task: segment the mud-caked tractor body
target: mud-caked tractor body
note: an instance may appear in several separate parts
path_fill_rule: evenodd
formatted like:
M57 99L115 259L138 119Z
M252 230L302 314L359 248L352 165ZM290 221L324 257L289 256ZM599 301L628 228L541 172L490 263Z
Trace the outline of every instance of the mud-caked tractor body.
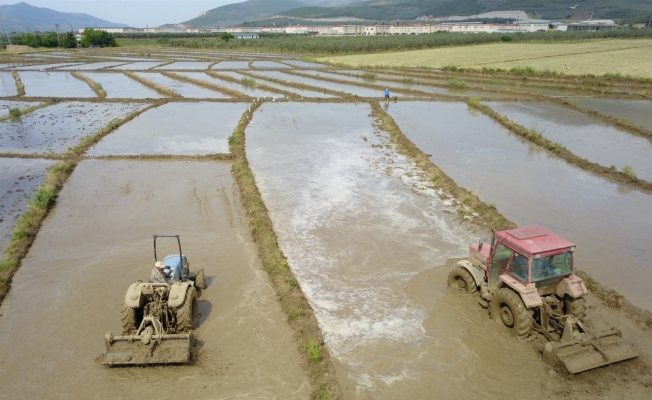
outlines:
M585 296L588 292L583 280L575 274L574 254L576 245L538 226L530 226L497 232L489 243L483 242L469 246L469 259L458 262L458 267L452 270L448 279L448 285L473 293L479 292L481 305L489 308L491 317L500 322L515 336L523 338L535 332L542 334L550 341L545 347L543 358L548 363L572 373L576 373L638 356L622 342L620 332L614 329L596 334L589 333L583 323L586 313Z
M180 239L178 235L154 235L154 253L155 263L148 282L139 281L130 285L124 298L121 310L122 335L105 334L106 353L101 358L100 363L110 365L179 364L190 362L193 329L198 325L198 291L205 288L204 274L203 269L192 275L186 255L181 252ZM166 256L162 261L158 261L156 250L156 240L161 237L169 237L176 238L179 246L179 253Z

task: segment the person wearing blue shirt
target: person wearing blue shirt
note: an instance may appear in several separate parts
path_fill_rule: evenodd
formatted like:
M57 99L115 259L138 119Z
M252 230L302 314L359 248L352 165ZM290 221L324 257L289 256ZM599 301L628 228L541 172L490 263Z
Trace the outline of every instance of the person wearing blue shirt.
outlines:
M385 99L385 103L388 104L390 100L390 92L388 88L386 88L384 92Z

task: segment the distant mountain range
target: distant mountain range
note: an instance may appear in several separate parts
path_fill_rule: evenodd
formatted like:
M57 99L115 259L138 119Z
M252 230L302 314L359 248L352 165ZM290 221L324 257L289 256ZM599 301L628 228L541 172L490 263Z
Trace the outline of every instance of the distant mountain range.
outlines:
M382 21L413 20L419 17L429 17L466 16L495 11L520 10L527 12L532 18L551 19L595 19L604 18L611 19L632 17L641 14L652 13L652 0L369 0L365 1L355 0L249 0L242 3L232 4L213 9L198 18L183 22L184 26L193 27L222 26L241 24L245 22L258 25L285 24L289 22L315 24L321 20L326 23L334 21Z
M71 26L73 30L89 27L126 27L127 25L110 22L82 13L69 13L59 12L51 9L32 6L26 3L23 2L11 5L0 5L0 13L5 27L8 32L40 31L44 32L55 31L58 23L60 32L70 30Z

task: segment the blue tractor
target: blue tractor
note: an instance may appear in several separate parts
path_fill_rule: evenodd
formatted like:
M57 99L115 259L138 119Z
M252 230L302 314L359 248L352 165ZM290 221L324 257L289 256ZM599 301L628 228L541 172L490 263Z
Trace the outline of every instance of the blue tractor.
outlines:
M125 296L121 311L123 333L118 336L109 333L105 335L106 352L100 359L101 364L110 365L183 364L191 361L192 332L198 325L199 317L197 300L199 291L206 288L203 268L193 275L190 270L186 255L182 253L179 235L153 235L155 264L148 282L138 281L130 286ZM179 250L178 254L171 254L159 261L156 248L157 238L176 238Z

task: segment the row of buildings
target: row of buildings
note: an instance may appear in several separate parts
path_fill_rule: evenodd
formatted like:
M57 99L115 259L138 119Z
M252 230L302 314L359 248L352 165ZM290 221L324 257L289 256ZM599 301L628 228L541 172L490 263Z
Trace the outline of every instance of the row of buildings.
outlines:
M240 38L255 38L261 33L276 33L310 35L329 35L372 36L413 35L428 34L438 32L465 33L503 33L532 32L553 30L562 31L574 31L578 30L591 31L618 29L622 27L610 20L595 20L569 23L545 21L541 20L507 24L493 23L461 22L430 24L386 25L344 25L322 26L293 25L283 26L248 27L220 27L198 28L167 27L163 28L94 28L111 33L217 33L226 32ZM84 29L78 31L83 34Z

